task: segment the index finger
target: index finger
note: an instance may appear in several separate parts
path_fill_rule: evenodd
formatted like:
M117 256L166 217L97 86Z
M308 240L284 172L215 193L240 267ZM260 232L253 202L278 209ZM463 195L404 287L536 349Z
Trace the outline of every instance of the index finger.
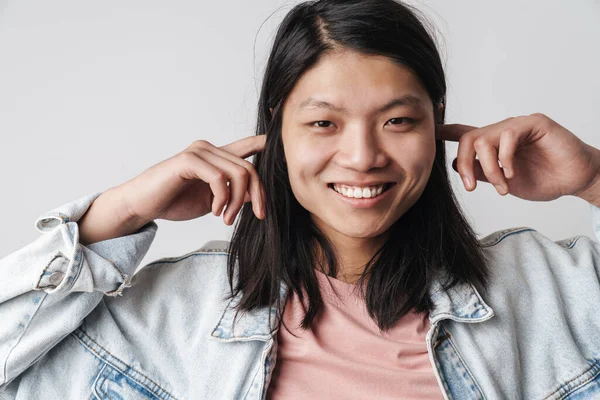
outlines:
M466 133L479 128L467 125L459 124L438 124L436 127L436 139L443 140L458 142L462 136Z
M266 141L266 134L261 134L259 135L255 135L244 138L231 143L220 147L220 148L241 158L246 158L250 156L260 152L264 150L265 145Z

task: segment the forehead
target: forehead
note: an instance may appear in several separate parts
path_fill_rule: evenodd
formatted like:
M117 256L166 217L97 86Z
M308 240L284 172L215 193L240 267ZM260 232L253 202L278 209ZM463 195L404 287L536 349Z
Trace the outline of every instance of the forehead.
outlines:
M303 74L290 93L284 107L293 112L299 112L310 107L311 101L316 99L332 103L349 110L363 110L377 107L393 98L403 97L411 100L410 105L415 106L418 102L422 106L426 106L431 102L425 89L418 78L410 68L403 66L384 56L370 55L349 51L335 53L329 53L321 57L318 63Z

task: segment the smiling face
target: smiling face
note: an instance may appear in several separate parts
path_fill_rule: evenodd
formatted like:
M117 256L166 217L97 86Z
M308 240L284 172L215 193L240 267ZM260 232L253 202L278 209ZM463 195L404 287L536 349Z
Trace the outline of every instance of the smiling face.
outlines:
M387 57L366 55L350 51L325 54L316 65L302 75L283 105L282 138L292 191L300 204L309 211L314 222L334 244L341 240L382 241L387 231L419 198L429 178L435 155L435 127L433 105L428 93L411 70L395 63Z

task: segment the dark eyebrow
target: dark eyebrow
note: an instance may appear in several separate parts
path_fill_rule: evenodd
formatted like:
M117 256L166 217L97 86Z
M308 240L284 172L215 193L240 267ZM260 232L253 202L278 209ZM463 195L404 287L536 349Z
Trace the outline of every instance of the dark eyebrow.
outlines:
M404 95L389 102L380 108L376 113L383 113L397 106L406 106L419 109L423 107L422 101L419 97L412 95ZM298 109L307 108L325 108L340 113L347 114L348 110L344 108L339 108L332 104L325 101L316 100L310 97L299 105Z

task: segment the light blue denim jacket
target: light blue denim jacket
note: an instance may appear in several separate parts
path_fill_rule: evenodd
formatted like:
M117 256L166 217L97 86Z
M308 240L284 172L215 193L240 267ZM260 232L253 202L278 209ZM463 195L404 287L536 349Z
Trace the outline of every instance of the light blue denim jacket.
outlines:
M222 299L230 292L226 274L227 242L211 242L197 251L178 257L161 259L148 265L131 277L147 252L158 227L153 221L132 235L83 246L79 243L77 222L100 192L67 204L39 217L35 226L43 233L36 241L0 260L0 399L264 399L276 359L277 336L268 332L278 326L279 316L273 306L240 315L232 328L236 298L230 303ZM443 293L437 283L430 292L436 308L430 314L431 327L425 339L435 375L445 399L600 399L600 244L583 236L555 242L528 228L515 228L494 233L481 240L492 261L492 285L484 300L476 287L468 284ZM600 239L600 209L591 205L596 237ZM282 300L287 296L287 287L281 286Z

